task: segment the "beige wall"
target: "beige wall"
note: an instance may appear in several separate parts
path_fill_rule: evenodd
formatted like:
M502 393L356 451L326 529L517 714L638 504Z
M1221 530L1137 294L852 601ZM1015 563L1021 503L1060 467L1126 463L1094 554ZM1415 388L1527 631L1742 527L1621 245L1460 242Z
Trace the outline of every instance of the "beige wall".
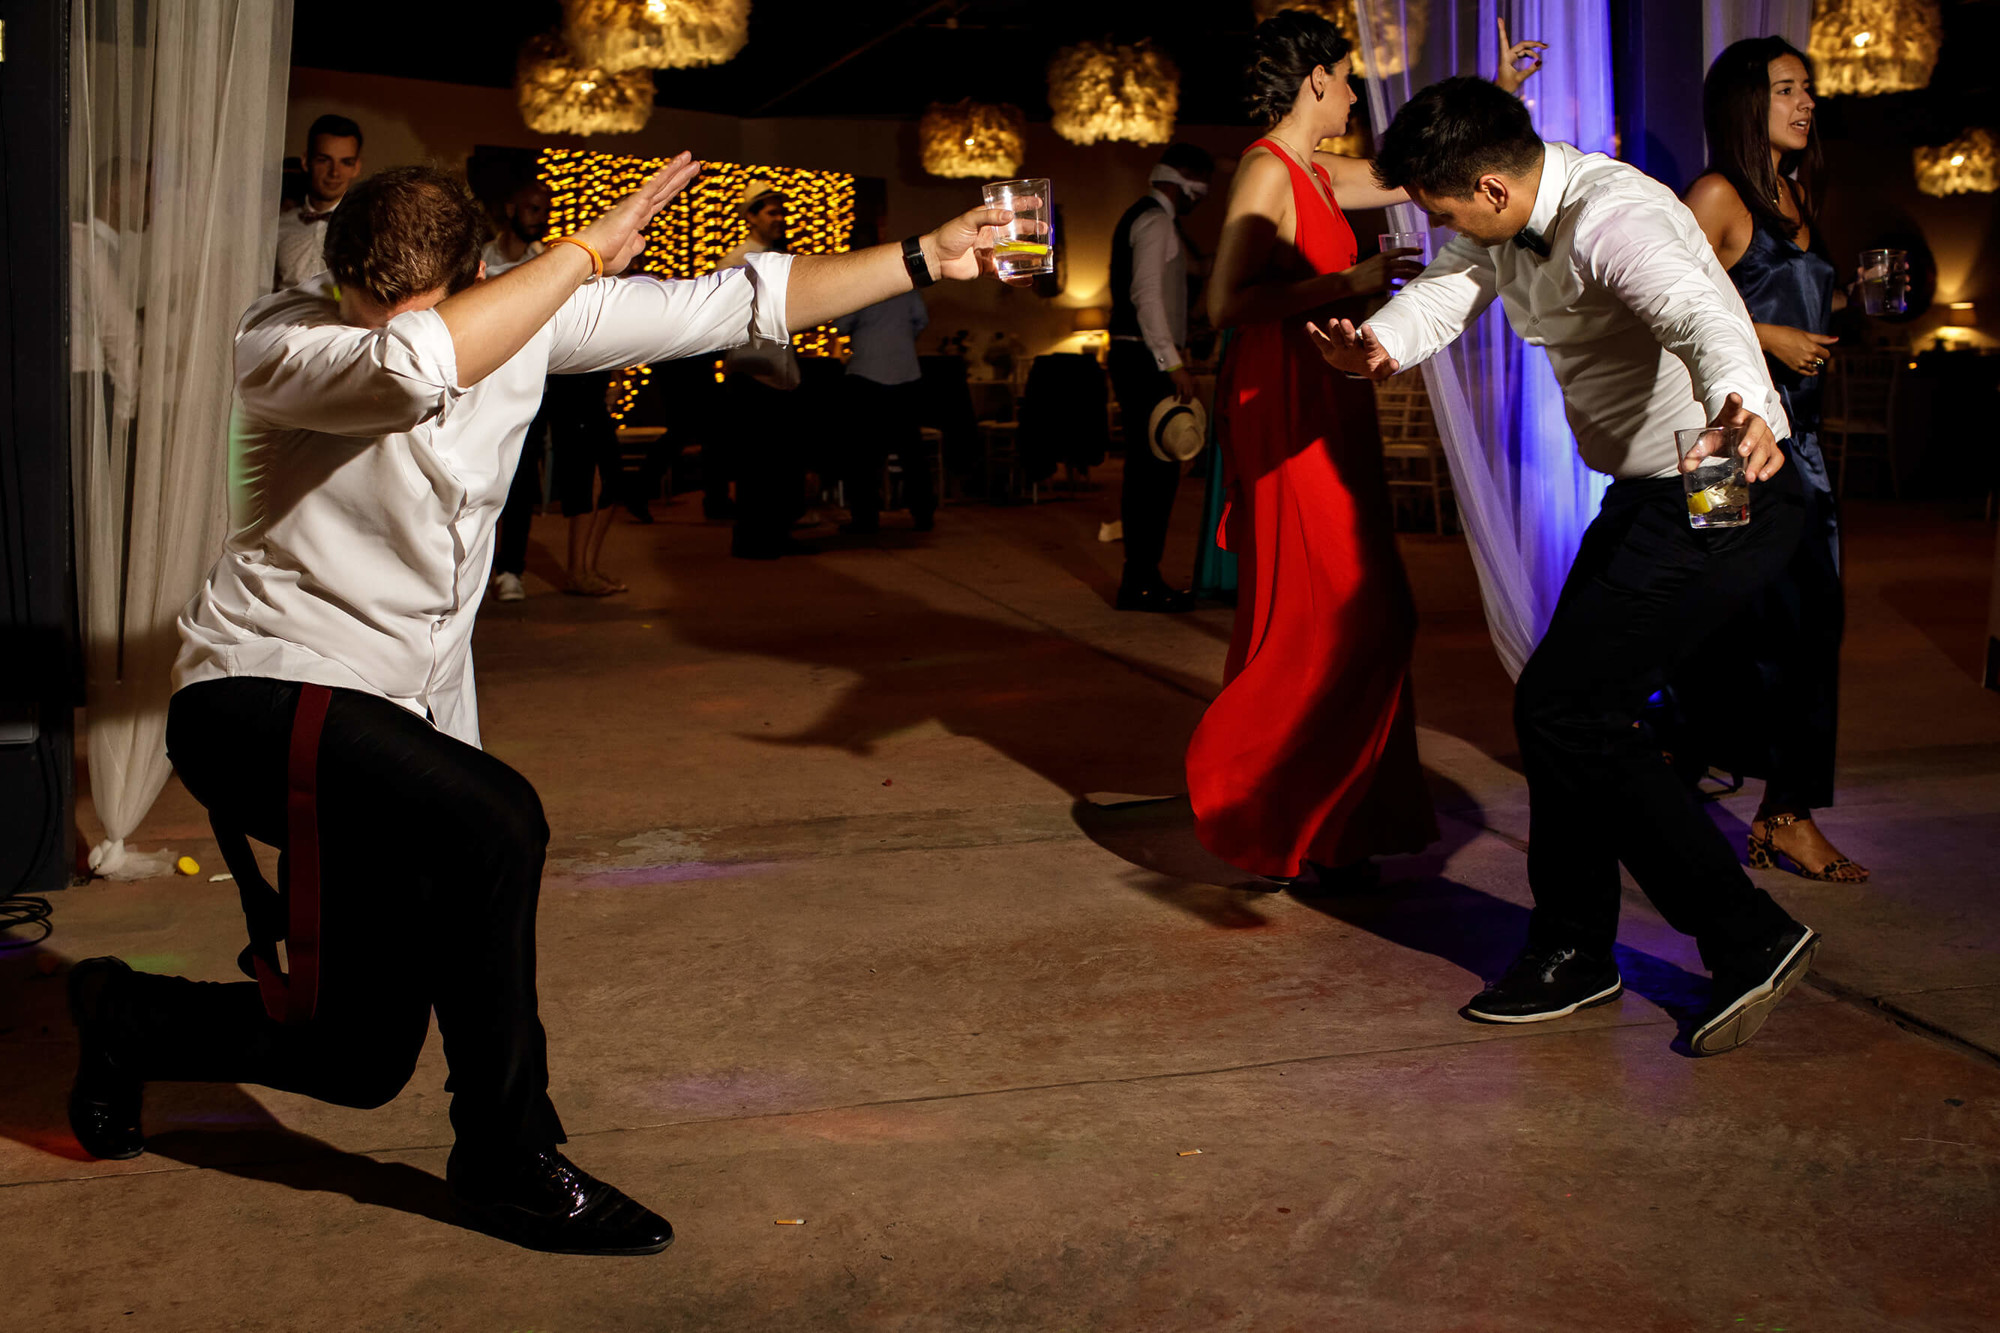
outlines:
M288 109L287 144L300 153L306 128L318 116L332 111L360 122L366 136L364 169L423 162L458 170L476 145L585 147L610 152L665 156L687 147L707 158L851 172L887 180L890 236L913 234L978 203L978 180L946 181L920 171L913 121L794 118L746 119L661 108L640 134L580 137L535 135L524 127L509 91L294 67ZM995 283L941 285L928 290L933 338L953 328L1014 331L1033 352L1078 346L1070 334L1070 308L1106 303L1110 231L1123 210L1143 193L1158 150L1127 144L1078 147L1060 139L1045 125L1032 125L1022 175L1048 176L1063 210L1069 286L1055 302ZM1209 148L1223 165L1218 194L1236 154L1256 136L1249 128L1189 126L1180 136ZM1218 198L1188 218L1187 229L1197 244L1213 252L1222 212Z

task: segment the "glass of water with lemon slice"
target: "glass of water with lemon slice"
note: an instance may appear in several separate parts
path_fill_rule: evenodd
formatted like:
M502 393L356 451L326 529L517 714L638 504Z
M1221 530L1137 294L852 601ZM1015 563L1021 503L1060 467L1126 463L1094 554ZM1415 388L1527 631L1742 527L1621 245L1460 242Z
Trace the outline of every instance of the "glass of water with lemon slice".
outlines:
M1690 525L1698 529L1741 526L1749 522L1750 508L1744 456L1739 452L1744 436L1743 427L1706 427L1675 432Z
M982 193L988 207L1011 209L1015 216L994 248L995 265L1001 277L1036 276L1054 272L1056 239L1050 180L1044 179L1024 179L985 184Z

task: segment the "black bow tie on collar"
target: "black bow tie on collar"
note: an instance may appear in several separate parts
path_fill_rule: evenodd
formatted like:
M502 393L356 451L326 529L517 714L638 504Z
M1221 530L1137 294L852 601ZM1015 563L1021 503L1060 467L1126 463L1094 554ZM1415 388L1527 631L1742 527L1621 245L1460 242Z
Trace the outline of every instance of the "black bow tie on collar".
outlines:
M1549 259L1551 252L1550 243L1537 231L1530 227L1524 229L1513 238L1513 242L1517 247L1531 252L1543 259Z

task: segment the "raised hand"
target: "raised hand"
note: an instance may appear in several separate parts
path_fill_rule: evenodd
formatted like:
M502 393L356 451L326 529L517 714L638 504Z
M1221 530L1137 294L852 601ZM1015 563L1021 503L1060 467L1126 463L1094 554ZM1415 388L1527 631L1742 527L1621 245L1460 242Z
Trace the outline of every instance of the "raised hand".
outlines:
M1731 393L1713 421L1709 423L1711 427L1742 427L1745 434L1737 452L1745 458L1745 477L1750 482L1762 482L1775 475L1785 465L1785 458L1774 433L1761 417L1745 408L1740 394ZM1684 473L1696 470L1703 460L1699 455L1691 452L1690 457L1681 461L1680 468Z
M1325 327L1309 321L1306 328L1322 358L1330 365L1352 376L1379 381L1394 375L1402 367L1385 350L1370 327L1364 324L1357 330L1350 320L1329 321Z
M630 193L618 200L607 212L575 234L602 254L606 275L622 273L645 248L645 229L665 206L697 177L703 164L685 150Z
M1411 257L1421 255L1421 249L1412 247L1386 250L1362 261L1346 271L1353 295L1372 295L1391 290L1395 286L1422 273L1426 264L1420 259Z
M1008 238L1006 229L1015 224L1015 213L1009 209L980 207L946 222L931 234L940 276L960 280L996 272L993 256L995 244ZM1029 286L1034 282L1031 274L1002 278L1010 285ZM1034 196L1020 196L1017 201L1028 208L1039 207L1040 199ZM1023 224L1038 235L1049 231L1046 221Z
M1510 42L1505 17L1498 17L1498 25L1501 56L1494 82L1508 93L1516 93L1527 80L1541 68L1542 62L1541 52L1549 48L1547 43L1530 40ZM1523 59L1531 59L1532 63L1522 68L1516 63Z
M1829 358L1828 348L1838 342L1838 337L1781 325L1759 325L1758 329L1767 353L1798 374L1809 377L1823 372Z

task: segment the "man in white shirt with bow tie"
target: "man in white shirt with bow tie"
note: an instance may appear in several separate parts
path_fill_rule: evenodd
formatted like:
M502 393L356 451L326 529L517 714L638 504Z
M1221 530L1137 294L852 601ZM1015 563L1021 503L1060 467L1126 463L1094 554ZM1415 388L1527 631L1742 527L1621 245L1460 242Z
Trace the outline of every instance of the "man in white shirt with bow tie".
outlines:
M281 214L278 225L274 291L294 286L328 269L323 253L327 223L361 172L362 130L354 121L344 116L329 114L318 117L308 131L305 164L308 185L306 203L299 209Z
M1424 89L1401 110L1381 141L1375 175L1459 235L1368 324L1312 331L1333 366L1378 380L1418 364L1454 339L1498 297L1515 332L1547 350L1584 463L1616 479L1586 534L1548 630L1517 684L1514 717L1531 799L1529 875L1536 902L1526 947L1509 971L1465 1006L1465 1017L1494 1024L1544 1021L1616 999L1623 985L1613 959L1622 861L1672 926L1694 936L1714 977L1710 1006L1687 1036L1695 1054L1716 1054L1746 1042L1805 971L1820 940L1751 883L1723 836L1633 724L1640 708L1676 665L1785 565L1801 529L1796 474L1787 470L1781 441L1790 431L1744 305L1691 214L1667 188L1619 161L1538 138L1525 105L1483 80L1456 77ZM1695 531L1689 524L1674 433L1711 424L1742 426L1751 499L1748 525Z
M790 334L935 280L991 273L995 228L1012 214L980 208L897 245L826 256L750 255L743 265L687 282L599 282L638 255L646 226L701 167L684 153L601 218L492 281L477 282L484 219L458 182L428 167L394 168L355 187L329 226L326 274L258 301L238 325L231 472L232 529L220 558L182 615L167 747L184 784L208 810L250 919L249 982L214 984L134 971L116 959L85 960L71 970L68 989L82 1047L69 1115L80 1143L95 1156L123 1158L145 1151L140 1109L146 1081L248 1081L362 1108L387 1102L411 1076L434 1007L451 1074L453 1149L445 1174L463 1220L522 1245L564 1253L653 1254L673 1238L666 1221L563 1157L535 988L535 913L548 829L529 781L480 749L469 640L491 559L494 526L547 373L584 373L752 343L788 346ZM265 887L245 837L283 848L284 898Z

